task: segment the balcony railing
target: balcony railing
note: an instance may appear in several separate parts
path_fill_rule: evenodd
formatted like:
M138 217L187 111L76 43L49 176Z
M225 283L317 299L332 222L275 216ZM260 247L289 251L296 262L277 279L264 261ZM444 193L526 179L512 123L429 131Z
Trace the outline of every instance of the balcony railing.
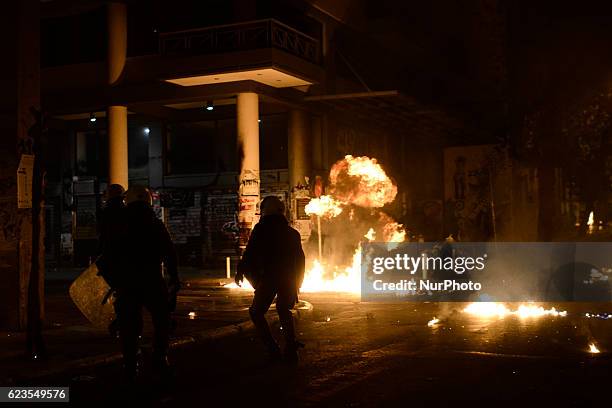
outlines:
M160 51L162 55L195 55L270 48L277 48L313 63L318 64L320 60L320 50L319 41L284 24L273 19L267 19L248 22L174 32L160 33Z

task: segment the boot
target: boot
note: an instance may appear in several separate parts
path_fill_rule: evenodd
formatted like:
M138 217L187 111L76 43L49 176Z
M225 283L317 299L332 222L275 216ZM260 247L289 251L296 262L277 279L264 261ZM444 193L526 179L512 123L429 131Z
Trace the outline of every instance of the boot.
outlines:
M140 373L138 361L137 357L133 357L125 358L124 359L122 370L122 375L125 385L132 386L136 384L138 378Z
M272 334L269 326L264 316L260 314L253 313L253 311L249 310L250 315L253 322L255 326L257 332L265 347L267 351L267 356L266 360L270 363L274 363L280 361L282 357L279 345L274 338Z
M267 353L267 362L271 364L274 364L279 362L282 361L282 356L280 348L276 342L274 341L272 344L266 345Z
M299 361L299 357L298 350L306 346L302 343L294 340L287 343L283 357L283 361L288 364L292 365L296 365Z
M303 344L296 341L294 322L291 310L287 309L277 309L281 323L281 327L284 335L285 343L285 349L283 357L284 362L291 364L297 364L298 360L298 349L304 346Z
M174 373L172 367L169 362L168 358L166 354L157 354L155 352L153 356L152 367L155 375L162 381L171 381L174 377Z

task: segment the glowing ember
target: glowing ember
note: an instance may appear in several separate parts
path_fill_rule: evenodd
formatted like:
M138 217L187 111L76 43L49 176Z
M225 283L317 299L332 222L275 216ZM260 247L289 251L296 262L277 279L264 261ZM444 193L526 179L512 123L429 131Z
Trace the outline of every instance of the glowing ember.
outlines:
M589 214L588 221L587 220L588 232L589 234L593 232L595 225L594 217L594 213L592 210Z
M592 344L589 344L589 352L595 354L600 353L600 351L594 343L590 343Z
M587 223L588 226L593 226L594 224L594 213L592 210L589 214L589 215Z
M563 317L567 315L567 311L557 311L554 307L550 309L546 310L540 306L528 305L520 305L518 309L515 313L520 317L529 317L552 316L561 316Z
M463 311L469 314L481 317L503 317L510 314L510 310L504 305L499 303L491 302L483 302L479 303L472 303L467 306Z
M437 318L435 317L427 323L428 327L433 327L439 323L441 321Z
M508 307L501 303L491 302L476 302L468 305L463 311L466 313L476 316L486 318L494 318L492 317L502 318L511 315L517 316L521 318L533 318L545 316L559 316L563 317L567 316L567 311L557 311L554 307L550 309L544 309L543 307L530 304L521 304L516 311L510 310Z
M366 234L363 236L370 241L370 242L375 240L376 238L376 234L373 228L370 228Z
M367 208L380 208L394 200L397 193L397 188L389 178L376 159L363 156L361 157L354 157L348 154L344 159L337 162L333 165L330 174L331 189L335 197L342 202L347 204L351 204Z
M341 203L336 200L330 196L323 195L322 197L316 198L311 199L309 203L305 207L305 212L309 215L315 215L327 218L332 218L337 216L341 214L343 210L341 206Z
M224 288L233 289L237 289L249 291L254 291L254 289L246 279L244 279L241 284L241 286L239 286L234 282L224 285L223 286Z

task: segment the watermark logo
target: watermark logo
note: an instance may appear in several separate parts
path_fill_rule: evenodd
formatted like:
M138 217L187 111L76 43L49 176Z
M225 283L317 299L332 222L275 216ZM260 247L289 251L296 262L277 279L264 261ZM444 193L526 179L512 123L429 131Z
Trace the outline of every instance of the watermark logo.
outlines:
M610 286L612 279L612 243L448 243L380 243L372 242L363 244L361 265L362 279L362 300L369 301L386 300L433 301L612 301Z

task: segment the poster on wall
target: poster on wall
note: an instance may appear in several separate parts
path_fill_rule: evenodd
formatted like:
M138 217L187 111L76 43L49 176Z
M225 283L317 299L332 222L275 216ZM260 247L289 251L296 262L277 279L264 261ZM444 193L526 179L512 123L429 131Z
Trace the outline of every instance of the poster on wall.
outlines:
M207 196L205 208L206 220L205 218L207 256L212 257L218 254L229 255L233 255L236 251L236 243L238 239L239 231L237 220L237 194L212 194Z
M17 184L18 208L32 208L32 186L34 162L34 155L22 154L17 172Z
M259 196L239 196L239 203L238 220L239 228L239 247L246 248L251 231L258 220L257 214L257 205L259 200Z
M74 232L74 240L93 240L97 239L97 199L95 195L90 195L86 196L78 196L76 200L76 220Z
M510 199L511 171L507 152L494 145L450 147L444 150L444 180L445 216L444 225L447 234L453 234L454 238L464 241L487 241L499 239L507 229L507 224L510 219L509 208Z

